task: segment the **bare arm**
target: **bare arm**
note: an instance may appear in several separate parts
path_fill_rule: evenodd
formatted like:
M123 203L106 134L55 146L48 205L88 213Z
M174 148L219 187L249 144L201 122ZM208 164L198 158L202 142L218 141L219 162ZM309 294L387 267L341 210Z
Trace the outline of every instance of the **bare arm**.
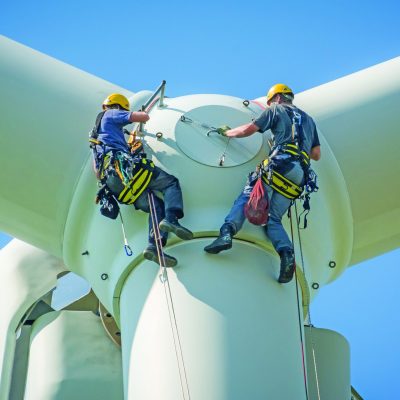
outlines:
M139 112L132 112L130 116L130 121L133 122L146 122L148 121L150 117L149 116L146 112L142 111L137 111Z
M320 146L316 146L311 149L310 158L313 160L318 161L321 157L321 155Z
M227 137L233 137L240 138L249 136L253 134L259 130L259 127L253 123L249 123L227 131L226 134Z

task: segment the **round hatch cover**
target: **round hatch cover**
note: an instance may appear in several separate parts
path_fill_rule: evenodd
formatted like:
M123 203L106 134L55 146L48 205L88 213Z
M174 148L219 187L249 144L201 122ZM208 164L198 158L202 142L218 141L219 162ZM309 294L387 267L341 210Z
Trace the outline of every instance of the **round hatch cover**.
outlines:
M183 114L180 120L176 123L175 134L176 142L182 152L195 161L206 165L218 167L230 167L240 165L250 160L256 156L262 147L263 141L262 135L257 134L244 138L230 138L224 137L211 130L224 125L228 125L233 128L251 122L251 116L247 113L231 107L216 105L209 105L195 108Z

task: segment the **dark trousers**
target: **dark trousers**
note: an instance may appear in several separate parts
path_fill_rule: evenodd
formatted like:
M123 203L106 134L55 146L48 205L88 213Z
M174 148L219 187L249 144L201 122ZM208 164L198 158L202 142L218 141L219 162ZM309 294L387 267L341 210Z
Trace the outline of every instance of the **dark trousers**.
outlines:
M157 167L155 167L154 174L147 188L138 198L134 204L135 208L150 214L149 199L149 192L152 192L155 206L155 213L158 223L164 218L171 219L183 217L183 203L182 194L179 181L175 176L169 174ZM149 215L149 243L155 245L155 240L151 215ZM168 233L160 231L163 244L164 246L167 241ZM164 199L159 198L155 192L161 193L163 198Z

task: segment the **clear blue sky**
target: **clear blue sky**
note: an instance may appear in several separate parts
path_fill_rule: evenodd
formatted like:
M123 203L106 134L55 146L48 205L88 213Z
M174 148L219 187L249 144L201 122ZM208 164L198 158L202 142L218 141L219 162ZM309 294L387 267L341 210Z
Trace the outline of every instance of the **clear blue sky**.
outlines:
M194 93L218 93L253 99L264 94L273 83L285 82L297 93L400 55L400 4L399 0L359 1L244 1L238 5L231 1L163 1L135 2L73 1L65 2L21 0L17 2L7 2L2 5L0 20L1 34L133 91L155 88L162 79L166 79L168 96L176 96ZM367 400L382 400L397 395L400 325L396 292L400 274L397 268L400 258L400 250L390 253L351 268L337 281L323 288L312 306L312 318L314 325L339 331L350 341L352 353L352 383ZM0 247L8 239L0 235Z

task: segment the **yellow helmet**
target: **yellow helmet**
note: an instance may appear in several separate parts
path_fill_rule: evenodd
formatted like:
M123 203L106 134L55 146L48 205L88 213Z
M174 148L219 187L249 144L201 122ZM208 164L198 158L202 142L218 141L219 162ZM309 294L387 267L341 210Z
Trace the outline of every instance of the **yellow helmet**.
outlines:
M280 93L285 94L290 94L293 96L294 96L293 92L289 87L284 84L276 84L270 88L267 94L267 103L269 106L270 101L275 95Z
M116 104L120 105L125 110L129 111L130 107L130 105L128 99L124 96L120 94L114 93L110 95L103 101L103 106L110 106Z

